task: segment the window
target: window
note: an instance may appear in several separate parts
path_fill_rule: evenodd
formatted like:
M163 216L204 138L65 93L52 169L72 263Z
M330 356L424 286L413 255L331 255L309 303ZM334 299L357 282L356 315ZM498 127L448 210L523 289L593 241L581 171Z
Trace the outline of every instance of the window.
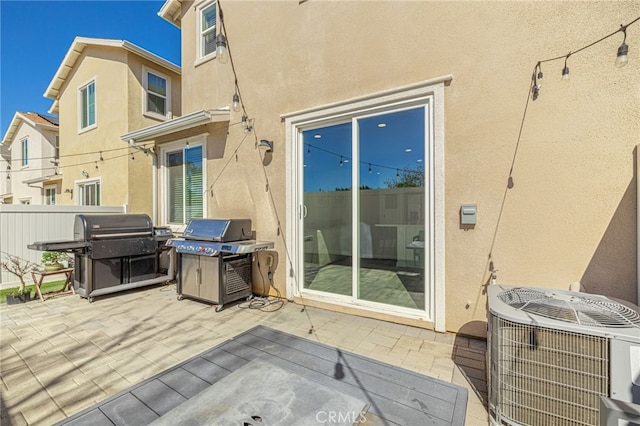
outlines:
M97 206L101 205L100 183L99 179L94 181L85 181L77 184L77 201L78 205L82 205Z
M26 139L21 140L21 149L22 157L21 164L23 167L28 166L28 138L24 138Z
M59 160L60 156L60 150L59 137L60 136L56 135L55 140L55 145L54 150L55 148L54 154L54 158L55 160Z
M191 142L189 146L185 145L166 149L163 154L165 218L166 223L174 225L185 225L193 218L204 218L204 203L203 184L204 180L203 163L203 145L195 145Z
M80 106L79 116L80 130L85 130L91 128L96 125L96 116L95 93L95 80L94 80L79 89L79 108Z
M217 18L216 3L215 2L202 6L199 10L199 51L198 58L203 58L213 54L216 49L216 24Z
M170 99L171 88L170 79L167 77L157 72L144 68L144 78L143 82L144 88L144 114L148 114L160 118L166 118L169 112L171 97Z
M46 205L55 205L56 203L56 187L54 186L44 187L45 196L45 200L44 200Z

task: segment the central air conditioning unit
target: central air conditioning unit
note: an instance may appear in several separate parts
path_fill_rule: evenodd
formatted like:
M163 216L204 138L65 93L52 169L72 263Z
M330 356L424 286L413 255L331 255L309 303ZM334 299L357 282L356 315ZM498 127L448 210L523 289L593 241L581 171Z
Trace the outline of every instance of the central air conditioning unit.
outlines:
M488 289L488 351L487 355L489 412L493 425L554 425L599 425L599 399L600 395L640 405L640 310L634 305L610 299L604 296L551 289L490 285Z

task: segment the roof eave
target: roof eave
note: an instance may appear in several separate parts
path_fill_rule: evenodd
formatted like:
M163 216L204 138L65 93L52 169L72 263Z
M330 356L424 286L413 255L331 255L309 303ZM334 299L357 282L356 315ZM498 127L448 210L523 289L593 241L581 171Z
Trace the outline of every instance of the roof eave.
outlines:
M230 120L230 113L228 108L215 110L201 110L170 120L151 126L131 132L121 136L121 140L132 143L143 142L195 127L215 122L222 122Z
M182 8L181 5L181 0L166 0L165 2L157 14L162 18L173 25L180 29L181 27L181 20L179 16Z

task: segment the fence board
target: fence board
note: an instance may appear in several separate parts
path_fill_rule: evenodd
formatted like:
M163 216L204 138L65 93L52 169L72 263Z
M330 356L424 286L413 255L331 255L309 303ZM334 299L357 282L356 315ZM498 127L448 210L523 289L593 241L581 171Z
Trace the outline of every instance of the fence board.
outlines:
M37 241L73 240L73 225L76 214L118 214L126 212L124 206L109 207L105 206L58 206L36 205L0 205L0 253L4 261L6 254L19 257L37 264L41 261L42 252L28 249L27 245ZM3 270L0 274L0 288L4 288L17 286L19 282L17 277Z

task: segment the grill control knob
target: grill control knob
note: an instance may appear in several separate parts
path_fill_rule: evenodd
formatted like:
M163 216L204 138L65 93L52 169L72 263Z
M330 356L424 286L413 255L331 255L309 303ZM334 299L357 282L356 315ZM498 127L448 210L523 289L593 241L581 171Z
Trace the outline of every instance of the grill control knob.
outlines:
M200 247L199 250L201 252L205 252L205 247Z
M210 247L206 249L207 254L208 253L212 253L214 250Z

